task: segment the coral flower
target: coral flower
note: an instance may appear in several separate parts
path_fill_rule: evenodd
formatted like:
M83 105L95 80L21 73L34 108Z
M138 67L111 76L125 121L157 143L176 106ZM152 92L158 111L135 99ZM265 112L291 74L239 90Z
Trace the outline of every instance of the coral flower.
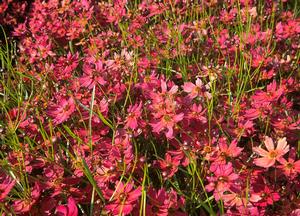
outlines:
M286 154L289 150L289 146L287 145L286 138L279 139L277 143L277 147L278 148L274 149L274 145L273 140L269 137L267 135L264 142L268 151L265 150L260 147L255 147L254 146L253 151L261 156L262 156L262 158L258 158L254 160L254 163L258 166L266 168L270 167L274 165L276 161L280 160L284 154Z

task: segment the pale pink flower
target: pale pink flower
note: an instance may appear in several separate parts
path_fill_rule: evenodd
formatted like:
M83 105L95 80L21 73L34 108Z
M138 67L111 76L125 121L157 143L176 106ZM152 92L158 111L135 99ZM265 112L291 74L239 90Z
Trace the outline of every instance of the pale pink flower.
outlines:
M268 151L265 150L260 147L255 147L254 146L253 151L263 157L259 158L258 158L254 160L254 163L258 166L266 168L270 167L274 165L276 161L279 161L282 157L284 155L289 151L289 146L287 145L286 138L283 138L278 140L276 149L274 149L274 145L273 141L270 137L266 136L264 143Z
M209 86L208 84L206 85L205 86L199 77L196 81L196 84L194 84L191 82L184 83L183 88L184 91L188 93L190 98L193 99L199 96L204 96L208 98L209 100L212 97L210 93L208 92Z

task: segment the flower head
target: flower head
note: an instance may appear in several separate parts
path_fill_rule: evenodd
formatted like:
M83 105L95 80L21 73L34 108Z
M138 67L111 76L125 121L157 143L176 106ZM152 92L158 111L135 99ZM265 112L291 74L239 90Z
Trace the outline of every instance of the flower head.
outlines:
M53 123L56 125L60 124L65 121L68 120L75 110L75 103L72 97L71 96L68 100L64 99L61 100L59 104L52 106L49 108L47 114L51 117L53 118Z
M138 199L141 194L141 186L136 189L133 188L134 184L131 182L124 184L121 182L117 182L117 187L115 191L108 191L107 195L110 197L111 201L110 203L106 205L105 209L114 215L128 215L133 209L135 203Z
M56 215L61 216L76 216L78 215L78 211L75 200L71 197L68 198L68 202L67 206L63 205L59 205L56 209L56 210L58 214Z
M193 99L197 97L198 96L204 96L208 98L209 100L212 97L210 93L208 92L209 86L208 84L204 86L201 80L201 79L198 78L196 81L196 84L194 84L191 82L184 83L183 90L188 93L190 98Z
M7 196L14 186L15 184L15 179L14 181L11 177L1 170L0 171L0 202L4 200Z
M274 165L276 161L279 161L282 157L284 155L289 151L289 146L287 145L286 138L283 138L278 140L276 149L274 149L274 145L273 140L269 137L267 135L264 142L267 149L267 151L263 149L260 147L255 147L254 146L253 151L263 157L259 158L258 158L254 160L254 163L258 166L266 168L270 167Z

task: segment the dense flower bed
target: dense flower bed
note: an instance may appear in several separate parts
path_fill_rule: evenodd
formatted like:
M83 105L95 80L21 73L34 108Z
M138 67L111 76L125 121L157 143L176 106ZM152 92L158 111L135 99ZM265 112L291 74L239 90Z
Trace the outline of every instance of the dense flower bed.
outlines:
M2 215L63 215L67 216L86 215L284 215L300 215L300 188L299 97L300 30L299 7L295 2L242 0L236 1L135 0L93 1L50 0L21 1L7 0L0 3L0 19L11 39L2 39L0 56L2 61L1 79L0 158L0 207Z

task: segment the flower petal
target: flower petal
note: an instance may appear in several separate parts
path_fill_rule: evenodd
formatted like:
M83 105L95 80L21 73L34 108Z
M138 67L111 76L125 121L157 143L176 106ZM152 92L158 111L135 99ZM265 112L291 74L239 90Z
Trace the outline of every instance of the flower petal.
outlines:
M277 148L276 149L280 151L284 151L282 152L287 153L289 150L289 146L287 144L286 137L283 138L278 140L277 144Z
M268 168L274 165L275 163L275 159L267 158L268 157L264 157L262 158L258 158L254 160L254 164L261 167Z
M266 157L268 154L269 153L265 150L259 147L253 147L253 151L261 156Z
M274 144L272 138L271 138L267 136L266 135L265 140L264 142L268 150L269 151L274 150Z

